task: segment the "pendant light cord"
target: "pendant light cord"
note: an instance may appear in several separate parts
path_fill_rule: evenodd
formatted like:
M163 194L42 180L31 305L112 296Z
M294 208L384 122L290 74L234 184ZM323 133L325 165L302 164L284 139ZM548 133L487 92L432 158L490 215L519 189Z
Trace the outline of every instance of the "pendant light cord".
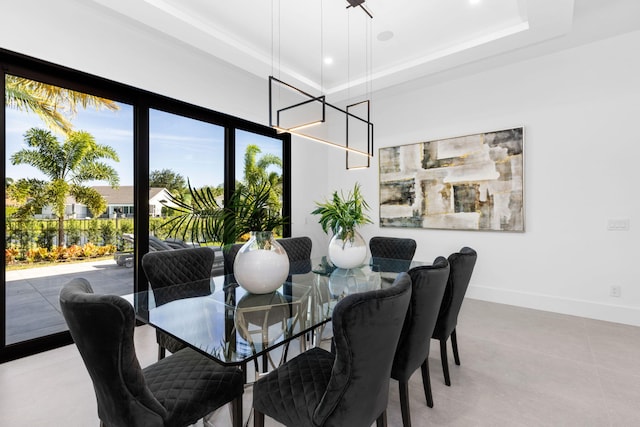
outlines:
M324 94L324 66L323 68L324 62L324 36L323 32L324 24L323 26L324 16L324 12L323 14L324 9L323 5L324 1L320 0L320 91L321 95Z

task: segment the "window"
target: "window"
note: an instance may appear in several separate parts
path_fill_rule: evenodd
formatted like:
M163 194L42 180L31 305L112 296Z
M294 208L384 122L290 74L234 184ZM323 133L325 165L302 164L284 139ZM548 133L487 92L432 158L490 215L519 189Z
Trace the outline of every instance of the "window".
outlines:
M176 206L175 201L191 202L192 196L190 190L201 191L208 188L222 205L224 196L225 127L174 114L152 109L149 115L149 167L150 207L153 206L155 218L150 219L150 234L161 239L168 237L177 238L184 238L182 230L174 230L169 226L162 226L178 213L171 207ZM196 242L185 242L189 244L197 243L201 244L212 243L200 239Z
M72 277L108 270L122 276L123 286L113 279L92 279L96 292L127 293L147 288L146 277L138 267L141 256L148 251L149 234L159 234L169 214L166 206L171 196L188 197L188 186L211 187L225 200L235 189L235 179L246 175L242 161L249 145L254 144L260 149L256 160L268 154L281 158L281 165L269 165L266 170L278 184L278 202L283 215L289 216L290 137L263 126L199 107L0 49L6 105L0 116L0 123L4 128L1 138L6 154L2 167L5 178L4 234L6 245L2 273L5 277L0 290L0 362L70 343L71 339L58 309L57 290ZM83 192L71 182L75 194L51 203L42 203L47 174L27 162L12 162L12 156L24 149L34 148L24 144L25 133L34 128L52 132L52 137L62 144L67 135L50 130L66 123L44 120L32 110L20 111L18 105L9 101L20 84L27 88L43 84L55 89L49 93L72 90L77 96L101 99L109 104L96 109L90 102L88 109L76 104L76 113L68 117L74 130L82 130L93 137L96 144L112 147L106 151L117 155L101 159L118 174L118 186L101 176L97 179L83 179L83 185L91 189ZM49 261L44 277L28 278L23 287L13 278L15 265L28 259ZM187 192L172 187L171 180L165 182L156 180L153 173L166 171L186 180ZM16 212L21 209L28 227L18 226ZM33 182L16 185L21 179L31 178ZM290 232L286 224L281 233L286 237ZM44 281L54 287L43 292ZM135 209L136 205L148 205L148 209ZM76 262L82 257L88 257L89 262ZM29 191L27 184L41 186ZM105 205L93 203L101 197ZM43 298L29 300L38 294ZM65 269L78 269L72 274ZM22 277L29 274L21 270Z
M117 265L114 256L122 245L121 233L133 231L133 221L104 214L119 209L120 197L133 204L133 107L127 104L12 74L5 74L5 81L5 277L5 346L35 339L68 329L57 306L57 297L61 287L73 277L82 276L91 282L95 292L123 295L133 291L133 271Z

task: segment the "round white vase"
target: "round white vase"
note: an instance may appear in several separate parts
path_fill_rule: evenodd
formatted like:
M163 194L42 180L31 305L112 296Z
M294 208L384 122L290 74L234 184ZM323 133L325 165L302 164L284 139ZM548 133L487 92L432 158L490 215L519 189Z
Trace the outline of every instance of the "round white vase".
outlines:
M367 254L367 247L365 242L361 235L356 231L354 230L352 237L345 240L340 239L341 232L339 232L334 235L329 243L328 254L332 264L339 268L348 269L357 267L362 265L366 258Z
M272 232L251 232L251 239L243 245L236 256L234 263L234 274L238 284L250 293L259 294L266 294L274 291L284 284L289 272L289 259L285 250L274 238Z

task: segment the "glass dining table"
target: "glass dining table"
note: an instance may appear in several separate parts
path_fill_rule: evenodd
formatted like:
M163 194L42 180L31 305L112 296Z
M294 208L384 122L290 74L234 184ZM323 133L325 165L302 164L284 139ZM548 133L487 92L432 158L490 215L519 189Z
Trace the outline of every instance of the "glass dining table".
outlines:
M390 286L398 273L426 263L374 258L353 269L339 269L324 257L291 264L291 274L278 290L267 294L252 294L246 291L238 284L233 275L215 276L194 282L178 283L158 289L132 294L126 297L132 304L139 320L165 332L190 347L225 365L238 365L246 372L247 363L255 363L256 372L268 371L269 364L277 366L286 359L291 342L299 337L301 351L318 343L318 333L330 319L336 303L347 295ZM280 347L279 360L274 360L271 352Z

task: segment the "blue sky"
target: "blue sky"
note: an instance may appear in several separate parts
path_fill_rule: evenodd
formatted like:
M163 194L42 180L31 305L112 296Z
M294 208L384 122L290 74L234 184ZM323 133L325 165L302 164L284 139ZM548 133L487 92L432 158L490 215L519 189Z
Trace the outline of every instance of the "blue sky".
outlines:
M150 110L150 170L163 169L170 169L189 179L194 187L222 184L224 175L224 129L219 126L155 110ZM120 185L133 185L133 108L129 105L119 103L120 109L116 111L90 109L84 110L80 109L72 121L74 129L87 131L93 135L98 143L109 145L117 151L121 162L110 162L120 175ZM12 165L9 159L12 153L26 147L23 134L31 127L46 128L36 114L6 108L6 158L7 176L15 180L26 177L46 179L37 169L26 165ZM239 175L243 169L243 156L247 145L256 144L260 146L263 154L270 153L282 156L282 146L280 140L240 131L236 136L237 155L236 170ZM64 136L56 135L62 140ZM90 184L105 184L96 182Z

